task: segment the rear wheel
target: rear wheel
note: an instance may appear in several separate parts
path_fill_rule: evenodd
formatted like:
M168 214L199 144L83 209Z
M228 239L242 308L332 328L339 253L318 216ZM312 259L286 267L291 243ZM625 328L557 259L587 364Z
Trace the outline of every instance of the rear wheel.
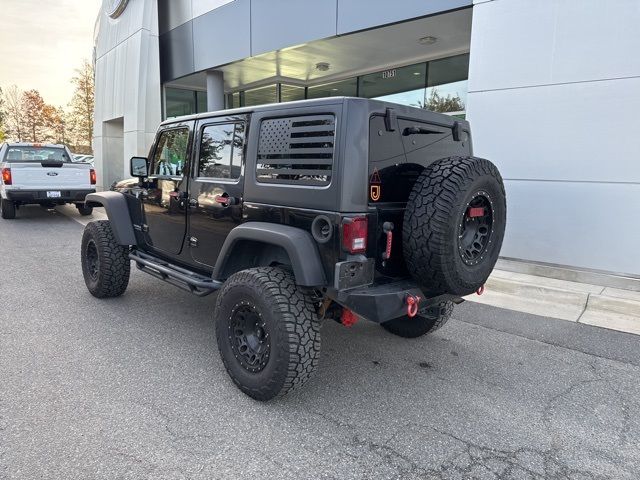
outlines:
M434 162L423 171L414 185L408 201L403 224L403 249L406 263L412 276L418 281L429 296L449 293L462 296L473 293L485 283L497 261L504 235L506 220L506 203L504 187L500 174L495 166L487 160L473 157L453 157Z
M14 219L16 215L16 207L13 201L2 198L0 200L0 216L4 219Z
M435 331L442 327L450 318L453 310L454 304L449 301L440 303L436 309L432 309L429 315L419 314L412 318L405 316L381 324L384 329L395 335L406 338L416 338Z
M87 216L91 215L93 211L93 207L85 204L78 204L76 206L79 212L82 216Z
M292 273L273 267L264 267L245 270L232 275L226 282L218 294L215 310L215 323L217 342L221 357L229 375L239 389L256 400L265 401L281 396L302 385L308 380L318 364L320 348L320 323L312 299L305 290L296 286Z
M99 298L117 297L123 294L128 285L130 274L130 261L128 257L128 247L118 244L111 228L109 221L98 221L87 224L82 237L81 252L82 271L86 285L91 294Z

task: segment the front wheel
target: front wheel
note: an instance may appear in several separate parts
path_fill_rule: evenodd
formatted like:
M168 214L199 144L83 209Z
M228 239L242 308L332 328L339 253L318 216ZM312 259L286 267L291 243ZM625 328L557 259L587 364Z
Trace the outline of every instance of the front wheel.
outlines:
M15 219L16 213L16 208L15 203L11 201L0 197L0 214L3 219Z
M430 309L429 315L424 314L419 314L412 318L405 316L385 322L381 324L384 329L395 335L406 338L416 338L434 332L443 326L450 319L454 305L451 301L440 302L435 309Z
M227 372L240 390L256 400L265 401L285 394L303 385L309 378L317 366L320 354L320 323L312 299L305 290L295 285L295 279L291 273L276 267L263 267L241 271L228 278L217 297L215 311L215 324L218 347Z
M81 248L81 260L84 279L87 287L91 294L98 298L116 297L122 295L128 286L130 274L130 261L128 257L128 248L117 243L109 221L97 221L88 223L83 234Z

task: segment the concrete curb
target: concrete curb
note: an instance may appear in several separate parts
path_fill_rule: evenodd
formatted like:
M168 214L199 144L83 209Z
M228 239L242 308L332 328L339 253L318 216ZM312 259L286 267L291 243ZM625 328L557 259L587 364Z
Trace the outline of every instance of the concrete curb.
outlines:
M470 301L533 314L588 324L640 335L640 292L626 290L517 273L495 270L487 282L485 292L482 296L472 295L465 298Z

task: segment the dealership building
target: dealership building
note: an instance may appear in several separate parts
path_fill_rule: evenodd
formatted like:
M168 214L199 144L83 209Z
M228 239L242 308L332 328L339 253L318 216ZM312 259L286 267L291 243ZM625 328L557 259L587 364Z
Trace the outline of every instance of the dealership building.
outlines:
M147 154L162 119L199 112L331 96L359 96L434 109L470 120L475 154L495 162L505 179L509 220L502 252L506 264L571 279L606 274L608 279L640 278L640 5L633 0L529 0L105 0L96 24L95 55L96 104L94 125L96 166L105 189L114 181L128 177L128 157Z

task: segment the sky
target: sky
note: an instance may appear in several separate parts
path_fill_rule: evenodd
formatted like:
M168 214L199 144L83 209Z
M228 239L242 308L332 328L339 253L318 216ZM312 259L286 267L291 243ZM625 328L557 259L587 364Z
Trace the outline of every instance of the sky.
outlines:
M0 0L0 88L15 84L22 90L38 89L47 103L57 106L67 106L74 90L70 80L85 58L91 62L93 47L93 34L95 21L103 0Z

